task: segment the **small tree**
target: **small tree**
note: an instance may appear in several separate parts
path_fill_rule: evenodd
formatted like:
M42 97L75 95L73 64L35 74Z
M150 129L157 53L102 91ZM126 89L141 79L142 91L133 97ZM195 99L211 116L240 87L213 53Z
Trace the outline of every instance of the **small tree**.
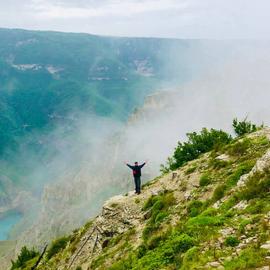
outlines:
M23 246L20 253L18 256L17 260L15 261L16 262L12 261L12 265L11 270L13 270L23 268L25 267L27 262L39 255L39 253L32 249L33 250L28 250L26 246Z
M237 136L241 136L245 134L251 133L259 129L261 127L257 127L254 123L253 125L249 120L248 122L246 117L243 121L238 121L238 120L236 117L233 121L233 125L234 131L235 132ZM263 125L260 126L263 127Z
M231 136L225 132L221 130L217 130L213 129L209 130L204 127L200 133L194 132L187 134L188 141L183 143L179 142L177 147L176 147L174 152L173 157L168 158L167 167L162 165L161 170L163 172L167 172L178 168L182 166L187 162L195 159L199 157L203 153L205 153L228 143L232 140Z

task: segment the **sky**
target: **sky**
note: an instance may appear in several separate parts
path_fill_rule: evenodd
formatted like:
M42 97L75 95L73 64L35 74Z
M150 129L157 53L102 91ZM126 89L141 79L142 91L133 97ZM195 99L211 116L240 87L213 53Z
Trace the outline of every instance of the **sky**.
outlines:
M245 38L264 39L270 39L270 0L234 0L8 0L0 0L0 27L5 28L20 28L38 30L52 30L68 32L82 32L102 35L119 36L125 36L187 38L202 38L225 39Z

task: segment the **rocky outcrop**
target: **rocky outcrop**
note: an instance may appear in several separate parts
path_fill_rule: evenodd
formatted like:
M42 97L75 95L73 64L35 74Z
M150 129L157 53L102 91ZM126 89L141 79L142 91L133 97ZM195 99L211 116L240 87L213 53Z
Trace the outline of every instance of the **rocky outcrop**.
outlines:
M77 247L77 249L74 253L70 258L67 264L63 269L66 267L70 268L74 265L84 265L87 259L86 265L89 265L93 259L101 253L103 249L107 246L109 239L115 236L123 234L132 228L140 226L143 218L141 210L138 206L135 201L136 197L133 195L128 196L117 196L107 201L104 205L102 209L102 213L94 219L91 228L86 235L82 238L80 243Z
M255 165L251 171L247 174L245 174L242 176L241 177L237 184L238 187L244 186L247 180L254 175L259 172L261 173L265 171L266 169L270 168L270 150L268 150L262 157L258 159ZM264 128L264 129L251 135L250 138L258 137L263 135L270 139L270 128Z
M136 196L133 192L113 197L105 202L99 215L92 219L84 226L73 232L67 239L67 245L60 250L49 260L43 260L38 269L47 270L74 270L78 269L87 270L100 270L109 269L116 261L128 265L133 263L129 261L135 256L135 262L130 269L138 269L137 262L141 264L143 269L168 269L154 266L160 264L173 266L172 257L167 261L167 253L173 252L174 246L178 244L175 239L188 241L191 237L193 247L190 252L177 254L177 263L185 264L185 269L231 269L227 266L233 264L242 266L234 269L253 269L263 269L269 265L270 257L270 236L268 232L270 225L270 219L269 208L263 199L256 193L254 199L241 199L240 193L245 182L238 186L234 178L234 185L231 184L231 177L237 174L240 179L239 171L245 166L253 164L256 156L256 161L254 167L249 167L247 175L251 175L257 171L270 168L269 155L269 137L269 130L267 128L245 137L250 141L250 149L239 156L232 155L230 150L235 146L235 141L223 148L219 151L202 155L196 160L190 161L184 166L174 171L158 177L144 186L141 194ZM207 176L211 178L207 185L201 185L200 180L202 176ZM251 257L254 262L245 261L246 256ZM216 167L216 160L221 163L222 167ZM264 195L268 199L267 189ZM162 215L152 216L156 212ZM168 247L168 250L163 250L164 246ZM184 242L184 249L188 242ZM249 267L253 264L256 268ZM252 163L248 161L252 157ZM59 197L55 193L53 197ZM68 195L64 199L69 200Z

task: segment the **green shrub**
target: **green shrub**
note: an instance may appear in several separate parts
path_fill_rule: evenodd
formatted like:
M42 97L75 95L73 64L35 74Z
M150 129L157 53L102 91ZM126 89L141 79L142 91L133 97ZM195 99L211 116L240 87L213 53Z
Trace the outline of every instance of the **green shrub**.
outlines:
M245 210L245 212L252 214L256 214L263 213L266 211L264 210L268 210L269 201L263 200L265 199L261 200L255 199L253 200L251 200L248 206Z
M158 222L158 224L162 222L168 215L168 213L166 212L161 211L161 212L156 215L155 220L156 225Z
M235 216L236 214L236 209L229 209L224 215L224 217L229 218L231 218Z
M181 254L183 254L195 245L195 239L188 235L175 232L170 232L169 236L167 235L160 235L152 238L149 242L149 246L143 244L138 247L136 251L130 252L128 257L121 258L119 261L114 263L112 267L108 268L111 270L148 270L165 269L164 267L171 265L175 265L177 258L182 257Z
M209 130L204 127L200 133L195 132L191 133L187 133L188 141L183 143L179 142L177 147L176 147L174 152L173 157L168 158L167 167L163 166L163 170L167 171L176 169L182 166L187 162L193 160L197 158L202 154L218 148L224 145L229 143L232 139L230 135L225 132L221 130L217 130L213 129Z
M249 173L254 166L255 165L255 161L253 160L248 160L239 165L234 173L230 176L226 182L227 187L230 187L235 186L242 175Z
M111 238L110 238L109 242L109 246L112 247L118 244L122 239L124 235L123 234L119 234L115 236Z
M135 201L136 204L139 204L140 203L140 199L138 198L136 198Z
M247 118L242 121L238 121L238 120L236 117L233 121L233 125L234 131L235 132L237 136L242 136L246 134L251 133L259 129L255 124L253 124L249 121L247 121Z
M146 225L143 231L143 239L148 239L159 227L162 222L168 215L168 210L170 206L174 205L176 201L175 200L173 193L169 192L165 192L163 193L155 196L151 196L144 205L143 210L150 210L149 220Z
M243 140L235 142L235 143L230 146L228 150L228 154L232 156L237 156L237 157L245 154L250 147L251 145L251 140L247 138L244 138Z
M147 248L150 250L155 248L159 246L158 245L160 244L160 242L165 240L167 235L165 234L167 233L160 233L157 235L155 235L148 240L147 243Z
M241 270L254 269L261 266L265 265L264 259L266 255L266 251L261 250L254 248L251 247L246 249L241 252L239 256L229 261L225 261L224 266L226 270Z
M144 250L143 256L139 260L133 261L133 264L128 266L131 268L118 268L120 269L146 270L164 269L164 265L165 266L172 264L176 261L176 258L179 254L184 253L195 245L195 240L187 234L176 234L171 235L167 240L158 242L160 243L155 249L151 250Z
M209 162L209 166L213 167L215 169L219 169L227 167L227 166L231 163L225 160L221 160L217 158L211 158Z
M11 270L13 270L23 268L26 266L27 262L28 262L39 255L39 253L32 249L33 250L28 250L26 246L23 246L21 250L19 255L18 256L16 262L12 261L12 265Z
M212 200L213 198L213 201L217 201L224 197L226 189L226 186L224 184L220 184L219 187L218 185L214 191L213 196Z
M157 195L152 195L145 203L142 209L144 211L145 211L151 208L154 204L159 198Z
M178 254L178 252L184 253L185 252L193 246L195 242L193 238L186 234L181 234L181 235L173 237L171 242L174 246L175 250Z
M186 175L193 173L197 168L197 166L192 166L188 168L185 172Z
M164 207L167 208L171 206L175 205L176 201L174 196L172 192L166 192L162 197L162 199L164 203Z
M249 173L254 166L255 165L255 161L253 160L249 160L240 164L236 169L227 179L225 184L221 184L216 187L213 194L212 201L216 202L224 197L226 190L227 190L232 187L235 186L242 175ZM237 200L237 198L233 198L232 204L233 203ZM239 196L237 196L238 198L239 200Z
M246 226L252 222L248 219L245 219L241 221L239 225L239 232L242 234L244 234L246 229Z
M82 270L82 267L81 266L77 266L76 269L77 270Z
M55 255L60 251L64 249L69 241L71 239L68 237L61 237L61 238L54 240L52 244L48 250L47 253L47 259L49 259L53 257Z
M213 234L215 228L219 227L223 225L224 225L224 218L220 216L205 216L199 215L199 216L191 218L190 218L184 226L184 230L191 235L197 238L198 239L203 239L208 237L208 236Z
M134 261L138 260L137 259L134 254L130 254L127 258L121 259L113 264L109 269L110 270L128 270L133 269Z
M182 270L187 270L194 269L190 267L198 261L199 254L199 250L200 251L198 247L192 247L186 252L183 258L181 269Z
M224 219L221 217L215 216L217 217L207 216L203 216L202 215L189 219L189 221L187 223L187 227L190 228L196 228L208 226L220 226L224 224Z
M225 244L228 246L234 247L238 246L240 242L239 239L238 239L234 236L230 236L225 239Z
M190 217L194 217L200 214L202 210L203 206L203 202L196 200L194 200L189 203L187 207L187 211Z
M154 204L152 207L152 212L157 212L162 209L165 208L165 205L163 200L162 199L158 199Z
M203 174L200 178L200 179L199 183L201 187L206 186L210 184L212 179L211 180L211 175L210 177L209 173L207 173Z
M228 211L229 210L234 206L237 204L238 200L236 197L237 196L233 196L231 197L227 200L220 206L220 210L224 211Z
M175 199L173 194L174 193L165 191L162 194L156 195L151 196L146 202L142 210L145 211L150 209L151 208L155 211L160 210L166 208L175 204Z
M257 172L251 177L249 177L245 185L241 190L238 195L239 198L244 200L248 200L256 198L262 198L266 196L268 194L270 185L270 173L268 172Z
M207 209L201 213L201 216L216 216L218 214L218 210L214 208L212 208L211 207Z
M148 247L144 244L143 244L139 246L137 250L137 258L139 259L145 255L148 249Z

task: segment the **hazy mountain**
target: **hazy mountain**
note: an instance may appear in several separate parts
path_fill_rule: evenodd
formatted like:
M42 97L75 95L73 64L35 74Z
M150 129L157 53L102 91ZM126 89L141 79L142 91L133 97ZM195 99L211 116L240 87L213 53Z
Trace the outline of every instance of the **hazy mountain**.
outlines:
M0 101L0 153L4 160L17 164L14 158L14 152L21 148L22 142L35 151L40 151L41 147L38 132L43 134L52 130L60 123L67 123L71 125L76 119L76 115L80 113L103 116L123 120L127 119L129 115L143 100L146 95L152 92L162 84L170 81L175 76L167 63L170 57L170 47L189 48L189 42L185 41L154 39L138 39L102 37L84 34L69 34L53 32L41 32L0 29L0 88L1 92ZM14 182L19 179L27 167L27 163L21 168L11 169L8 162L5 171L6 175L11 177ZM177 78L179 82L188 76L183 69L182 75ZM18 169L22 169L18 177Z
M0 29L0 78L1 94L0 101L1 117L0 121L1 131L0 138L1 142L0 149L1 153L9 146L17 147L15 138L23 136L31 131L53 125L57 120L62 119L71 113L78 110L105 116L114 116L120 119L126 119L128 115L143 99L145 95L153 90L157 83L166 77L168 79L164 62L166 51L171 44L175 42L184 47L188 46L188 42L182 42L154 39L107 38L83 34L68 34L52 32L40 32Z
M172 40L160 39L103 37L86 34L80 34L0 29L0 190L1 198L0 203L1 217L6 231L10 222L17 222L19 215L32 208L37 208L45 184L49 182L57 182L59 178L67 180L72 178L82 166L81 162L86 160L91 163L92 175L100 167L92 160L97 158L97 152L101 152L110 160L112 153L104 153L103 146L104 142L119 129L119 125L127 120L136 107L140 106L147 95L161 88L173 86L188 79L194 72L187 64L188 55L192 48L199 46L199 41ZM100 204L103 197L99 197ZM83 133L82 128L87 131Z

